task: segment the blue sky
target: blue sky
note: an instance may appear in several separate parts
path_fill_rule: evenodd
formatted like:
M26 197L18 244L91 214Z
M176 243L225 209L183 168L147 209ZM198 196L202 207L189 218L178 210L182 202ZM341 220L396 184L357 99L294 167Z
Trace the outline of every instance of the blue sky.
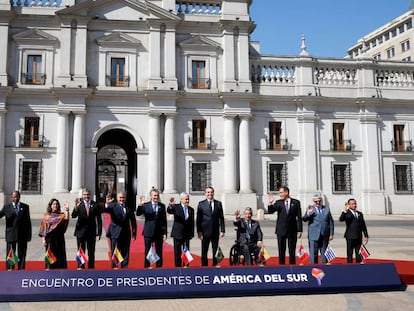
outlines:
M409 0L313 0L254 0L251 9L251 16L257 26L250 39L260 41L261 53L275 55L300 55L301 35L305 34L307 49L310 55L317 57L344 57L348 49L356 43L360 38L404 13L408 10L410 4Z

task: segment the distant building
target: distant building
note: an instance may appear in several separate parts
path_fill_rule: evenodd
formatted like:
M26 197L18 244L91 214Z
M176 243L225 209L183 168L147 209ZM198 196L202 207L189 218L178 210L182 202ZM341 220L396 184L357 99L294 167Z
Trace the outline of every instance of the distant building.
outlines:
M276 192L282 184L290 187L292 196L300 199L305 208L315 192L320 192L334 213L340 213L347 198L357 198L360 209L369 214L413 214L414 189L412 169L414 162L414 63L378 61L367 59L314 58L308 55L304 41L299 56L261 55L258 44L249 40L255 25L248 12L253 0L132 0L56 1L0 0L0 112L0 203L4 203L13 189L19 189L25 202L30 204L34 213L43 213L50 198L73 202L83 187L92 188L97 200L103 200L106 194L126 190L129 204L134 206L140 195L147 195L152 187L159 188L164 202L184 190L190 193L193 207L202 198L205 186L214 185L217 198L223 201L226 215L247 206L259 209L267 208L268 192ZM407 39L411 30L411 13L394 24L400 43Z
M358 40L358 43L351 47L348 51L348 58L354 58L363 57L372 58L376 60L414 61L414 51L413 47L414 39L413 20L414 10L410 10L404 14L394 19L390 22L380 27Z

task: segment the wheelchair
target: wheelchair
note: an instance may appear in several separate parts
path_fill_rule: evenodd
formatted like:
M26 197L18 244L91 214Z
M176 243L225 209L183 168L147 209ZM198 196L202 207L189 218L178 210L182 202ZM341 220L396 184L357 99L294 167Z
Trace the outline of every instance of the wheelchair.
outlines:
M230 249L229 258L229 262L230 266L245 265L246 265L246 261L245 260L243 251L239 241L239 236L240 234L237 228L235 228L236 234L236 238L235 242ZM251 259L252 264L257 264L259 260L258 255L256 255L254 251L250 253Z

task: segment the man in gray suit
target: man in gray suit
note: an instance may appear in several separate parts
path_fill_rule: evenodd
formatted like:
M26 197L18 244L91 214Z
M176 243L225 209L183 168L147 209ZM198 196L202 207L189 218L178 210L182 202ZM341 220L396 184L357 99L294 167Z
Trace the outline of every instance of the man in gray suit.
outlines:
M308 223L308 237L310 257L310 264L318 264L318 251L320 251L322 264L328 263L324 254L329 242L333 239L334 235L334 223L329 207L322 205L322 198L320 194L315 194L313 197L313 205L309 205L303 217L303 221Z

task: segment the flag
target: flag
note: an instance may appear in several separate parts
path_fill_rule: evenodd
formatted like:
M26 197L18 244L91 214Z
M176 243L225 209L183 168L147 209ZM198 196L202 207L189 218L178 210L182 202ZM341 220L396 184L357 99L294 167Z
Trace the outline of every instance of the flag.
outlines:
M328 245L324 253L324 255L326 258L328 262L329 262L336 258L336 255L333 249Z
M76 260L78 263L78 265L83 265L88 261L87 257L82 248L83 247L80 247L77 252L76 255Z
M112 260L115 265L115 266L119 266L124 260L124 259L121 253L117 247L118 246L116 246L112 255Z
M147 254L146 258L150 264L151 265L157 262L160 258L156 252L153 247L151 247Z
M219 263L224 259L224 255L222 251L220 246L218 246L218 248L215 254L215 258L217 261L217 263Z
M301 243L298 249L297 256L299 260L303 262L307 260L308 260L309 256L308 252L306 252L306 251L302 244Z
M19 259L11 247L10 249L7 256L7 262L9 266L13 266L20 261L19 260Z
M57 260L55 256L51 250L49 246L46 252L44 258L46 263L49 265L50 265L56 262L56 260Z
M193 258L190 252L186 246L183 249L181 257L182 260L185 265L189 264L192 260L193 262Z
M370 254L368 250L364 244L361 244L359 251L359 253L363 260L366 260L370 255Z
M262 249L260 249L258 257L259 257L260 262L264 262L268 260L270 257L269 253L267 251L264 246L263 244L261 248Z

